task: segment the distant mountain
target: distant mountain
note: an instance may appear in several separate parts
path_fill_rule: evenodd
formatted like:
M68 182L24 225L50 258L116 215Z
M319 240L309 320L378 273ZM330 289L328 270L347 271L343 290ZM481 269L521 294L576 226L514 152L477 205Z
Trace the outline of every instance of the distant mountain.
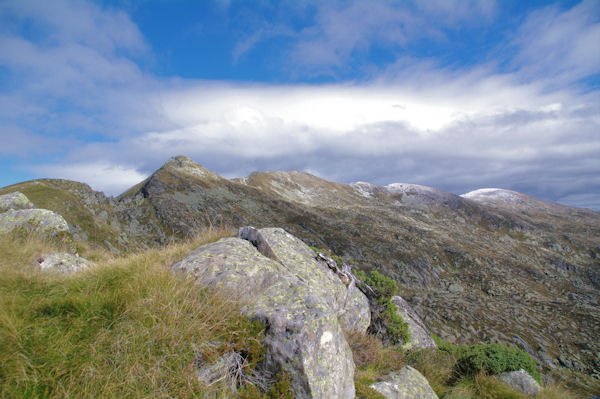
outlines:
M513 191L497 189L482 189L459 196L429 187L402 183L379 186L364 182L346 184L331 182L303 172L256 172L245 178L229 180L209 171L186 157L180 156L171 159L148 178L116 198L108 198L80 183L57 180L41 180L22 183L1 189L0 194L21 190L38 206L57 211L65 217L79 238L120 251L135 247L154 246L185 238L211 225L228 224L235 226L282 227L311 245L329 248L365 269L376 269L399 282L401 293L422 317L431 331L444 338L461 343L501 341L514 344L530 353L547 366L564 367L600 376L600 301L600 213L542 201Z

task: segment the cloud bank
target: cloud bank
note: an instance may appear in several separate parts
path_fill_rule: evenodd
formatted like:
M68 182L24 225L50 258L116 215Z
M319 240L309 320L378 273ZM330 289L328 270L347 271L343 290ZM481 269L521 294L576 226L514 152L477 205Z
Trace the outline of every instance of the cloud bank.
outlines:
M307 170L322 177L342 182L369 181L378 184L406 182L428 185L459 194L483 187L503 187L566 204L600 209L600 103L598 88L584 83L600 72L600 60L596 43L600 42L600 21L597 2L583 2L565 11L552 6L537 10L524 18L516 33L490 51L502 55L503 62L491 60L468 66L444 66L429 58L410 58L399 52L393 61L364 73L365 78L327 83L248 83L158 77L141 67L153 57L151 48L134 22L124 12L82 2L57 2L51 11L22 2L0 4L0 65L8 72L9 79L0 80L0 131L6 144L0 156L12 156L38 176L69 178L85 182L109 194L118 194L145 177L171 156L182 154L227 177L245 176L254 170ZM447 40L448 30L496 18L497 6L492 2L475 2L475 13L465 11L464 1L452 8L432 7L430 2L415 2L407 9L388 2L345 2L312 5L313 22L299 29L281 22L266 21L247 42L239 42L232 50L232 58L249 57L260 42L279 35L294 40L280 62L289 62L290 75L335 74L359 54L377 46L398 49L426 35L429 40ZM422 31L422 20L443 18L447 24ZM21 21L34 21L40 32L24 32ZM79 21L75 24L63 24L64 19ZM31 151L23 151L24 143L30 143Z

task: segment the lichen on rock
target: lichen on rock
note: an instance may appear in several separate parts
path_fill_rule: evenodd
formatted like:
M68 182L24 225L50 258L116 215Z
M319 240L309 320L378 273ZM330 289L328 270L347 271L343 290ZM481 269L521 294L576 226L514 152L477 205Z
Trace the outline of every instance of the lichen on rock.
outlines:
M39 232L53 236L63 232L69 232L69 228L65 219L60 215L52 211L44 209L21 209L19 210L10 210L0 214L0 233L7 233L20 228L24 229L29 232Z
M17 191L4 195L0 195L0 213L2 213L10 210L29 209L36 207L34 205L23 193Z
M370 385L370 387L377 391L388 399L438 399L438 397L429 384L426 378L418 371L410 366L405 366L398 372L390 374L381 381Z

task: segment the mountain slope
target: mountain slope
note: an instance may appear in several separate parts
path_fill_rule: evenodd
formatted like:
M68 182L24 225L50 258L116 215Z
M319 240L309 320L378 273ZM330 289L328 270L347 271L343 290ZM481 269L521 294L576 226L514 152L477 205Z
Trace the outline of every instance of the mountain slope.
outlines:
M245 178L228 180L181 156L171 159L147 179L115 199L98 198L99 204L106 204L108 225L117 229L124 245L152 246L188 237L210 225L253 225L257 227L280 226L313 246L330 248L338 254L354 260L361 268L378 270L398 282L402 294L422 317L426 325L439 336L460 343L503 341L527 350L548 366L563 366L592 374L600 369L598 334L600 330L600 213L544 202L513 192L507 197L520 199L510 202L501 195L484 192L459 196L428 187L399 183L383 186L361 182L349 184L330 182L303 172L256 172ZM97 225L99 212L89 213ZM78 190L63 186L68 193Z

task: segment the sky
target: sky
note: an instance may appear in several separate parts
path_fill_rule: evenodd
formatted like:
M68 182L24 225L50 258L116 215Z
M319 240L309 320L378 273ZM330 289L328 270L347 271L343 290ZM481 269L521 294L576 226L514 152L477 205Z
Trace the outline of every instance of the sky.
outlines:
M338 182L366 181L381 185L399 182L422 184L458 194L485 187L505 188L568 205L600 209L600 0L574 1L469 0L225 1L142 1L0 0L0 187L35 178L65 178L84 182L109 195L117 195L148 176L172 156L184 155L226 178L245 176L256 170L301 170Z

